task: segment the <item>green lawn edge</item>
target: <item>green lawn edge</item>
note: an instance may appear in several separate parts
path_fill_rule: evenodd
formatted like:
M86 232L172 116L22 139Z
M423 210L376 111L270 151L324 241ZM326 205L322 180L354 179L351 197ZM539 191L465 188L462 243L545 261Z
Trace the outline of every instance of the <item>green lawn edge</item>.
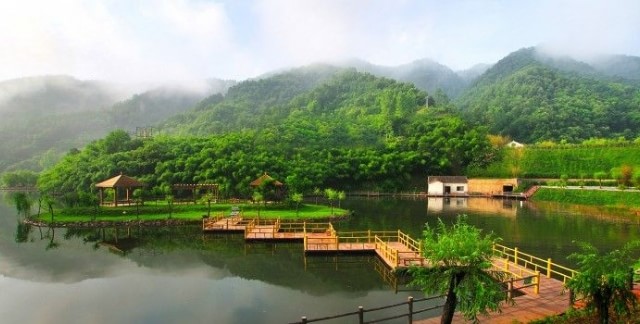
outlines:
M626 191L622 190L616 191L581 189L551 188L540 188L532 197L532 201L543 201L582 205L608 207L612 207L629 210L637 210L640 206L640 192L636 191Z
M171 219L189 221L199 221L208 214L207 204L174 205L170 216L169 207L165 202L157 204L152 202L138 208L134 206L104 207L95 208L89 207L58 209L54 210L53 221L49 212L42 210L39 216L35 215L31 218L38 221L46 223L100 222L154 221ZM265 205L258 206L254 204L211 204L210 217L227 216L231 215L231 207L238 206L241 211L241 216L248 218L255 218L293 220L300 220L327 219L346 216L350 214L349 210L324 205L306 204L301 204L298 210L287 205Z

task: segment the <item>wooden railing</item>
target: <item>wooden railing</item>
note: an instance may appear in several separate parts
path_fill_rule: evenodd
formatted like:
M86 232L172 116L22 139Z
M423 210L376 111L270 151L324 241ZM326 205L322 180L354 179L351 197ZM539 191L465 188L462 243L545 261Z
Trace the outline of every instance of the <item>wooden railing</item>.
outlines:
M498 257L512 262L516 265L523 267L532 271L538 271L544 273L548 279L554 277L561 280L564 284L575 275L577 271L564 266L553 263L551 258L544 259L519 251L518 248L510 248L496 243L493 247L494 254Z
M368 309L366 309L362 306L359 306L357 311L350 312L319 318L309 319L305 316L302 316L301 321L291 322L291 324L301 324L340 319L344 319L341 321L347 321L347 318L351 318L348 322L363 324L368 323L378 323L403 318L407 319L408 323L412 323L414 315L443 308L443 304L439 303L434 306L428 304L429 301L443 300L443 296L435 296L419 299L415 299L412 297L408 297L407 301L385 306ZM405 311L399 314L389 316L381 318L371 319L365 321L365 315L383 310L399 308L400 307L407 307ZM417 303L422 303L427 304L421 309L416 309Z
M414 239L412 238L408 235L398 230L397 233L398 237L398 241L406 246L412 250L413 252L420 253L422 252L422 242Z
M202 220L202 225L203 229L224 229L224 226L216 223L221 220L225 218L225 217L222 212L219 215L215 216L216 215L212 215L209 217L203 217ZM229 221L226 222L227 227L228 229L228 225Z
M388 243L384 241L379 237L375 235L375 242L376 244L375 249L379 252L382 257L390 262L390 264L397 266L399 265L399 251L396 249L391 247Z

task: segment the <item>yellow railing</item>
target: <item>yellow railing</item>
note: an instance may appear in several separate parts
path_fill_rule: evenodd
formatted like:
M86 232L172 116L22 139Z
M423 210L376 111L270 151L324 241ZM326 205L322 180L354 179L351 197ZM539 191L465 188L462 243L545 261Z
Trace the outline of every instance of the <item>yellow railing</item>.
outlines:
M397 233L398 237L398 241L403 244L409 248L414 252L421 253L422 251L422 242L414 239L412 238L408 235L398 230Z
M392 266L393 265L398 266L399 260L398 250L391 247L388 243L384 241L379 237L375 235L376 250L380 253L383 258L388 260Z
M493 247L494 253L497 257L511 261L515 264L530 270L545 273L547 278L552 278L552 276L562 279L563 283L566 284L569 279L573 278L577 271L564 266L553 263L551 258L544 259L519 251L518 248L510 248L496 243Z

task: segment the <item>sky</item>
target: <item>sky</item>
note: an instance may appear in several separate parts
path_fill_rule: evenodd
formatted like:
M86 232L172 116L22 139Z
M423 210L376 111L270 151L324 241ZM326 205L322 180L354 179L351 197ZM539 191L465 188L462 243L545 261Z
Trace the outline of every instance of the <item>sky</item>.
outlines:
M242 80L275 70L318 62L357 58L381 65L395 66L427 57L458 71L479 63L494 63L511 52L523 47L540 46L554 53L586 59L597 54L622 54L640 56L640 1L636 0L387 0L165 0L0 0L0 80L39 75L65 74L84 79L124 82L147 82L193 80L216 78Z

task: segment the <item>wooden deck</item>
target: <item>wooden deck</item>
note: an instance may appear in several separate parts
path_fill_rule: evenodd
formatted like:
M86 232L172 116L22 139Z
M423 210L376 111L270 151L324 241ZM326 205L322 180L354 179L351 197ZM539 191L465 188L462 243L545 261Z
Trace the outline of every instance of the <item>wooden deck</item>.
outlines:
M303 242L304 252L309 254L320 253L375 253L379 258L391 271L412 266L428 266L430 262L421 256L422 243L399 231L376 231L336 232L331 223L282 222L275 220L244 219L240 216L207 218L203 219L203 232L220 232L229 231L244 232L244 240L295 240ZM574 275L576 271L552 263L550 259L542 259L502 245L495 245L494 250L495 256L492 262L494 270L506 271L509 278L506 284L516 304L503 306L503 311L480 319L494 323L512 323L520 321L525 322L564 312L569 308L569 294L564 292L564 282ZM424 320L417 323L438 323L440 318ZM456 314L455 322L463 322L463 318Z
M564 286L561 281L542 277L540 284L540 289L539 294L534 294L529 288L525 288L525 294L513 298L515 304L503 304L500 313L492 312L487 316L479 316L479 322L504 324L521 323L527 323L534 320L539 320L548 316L561 314L565 312L570 308L569 293L564 291ZM425 324L433 324L440 323L440 317L434 317L424 320L414 321L414 323ZM453 323L467 323L460 313L455 313Z

